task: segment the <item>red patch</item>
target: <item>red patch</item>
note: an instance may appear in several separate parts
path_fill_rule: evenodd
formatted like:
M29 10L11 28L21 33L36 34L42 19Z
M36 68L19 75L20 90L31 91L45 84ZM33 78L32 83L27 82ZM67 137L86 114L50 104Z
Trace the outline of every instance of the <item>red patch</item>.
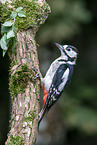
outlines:
M43 84L42 88L44 92L43 101L44 106L45 104L45 103L48 93L49 92L45 90L44 86Z
M45 106L46 97L47 99L48 92L45 91L44 94L43 99L43 103Z

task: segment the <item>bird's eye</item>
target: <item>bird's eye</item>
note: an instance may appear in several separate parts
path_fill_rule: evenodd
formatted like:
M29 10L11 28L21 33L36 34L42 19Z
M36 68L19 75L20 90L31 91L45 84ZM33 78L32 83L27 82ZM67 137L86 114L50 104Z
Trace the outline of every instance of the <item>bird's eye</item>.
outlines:
M68 51L72 50L70 49L72 48L67 48Z

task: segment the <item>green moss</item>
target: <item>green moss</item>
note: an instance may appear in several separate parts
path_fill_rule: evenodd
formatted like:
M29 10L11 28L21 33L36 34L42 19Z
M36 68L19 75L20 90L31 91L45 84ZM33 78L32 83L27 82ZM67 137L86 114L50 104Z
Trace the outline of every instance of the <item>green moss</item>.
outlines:
M36 108L35 110L31 111L28 113L28 117L25 117L25 122L32 121L33 121L34 117L35 119L36 113Z
M11 1L13 2L9 4L11 5L9 8L6 1L5 5L3 4L1 4L1 14L2 12L1 22L5 22L3 21L7 20L5 21L10 20L10 15L15 9L19 7L23 7L23 11L26 13L26 17L24 18L22 18L16 17L15 26L17 32L20 29L26 29L30 27L36 27L40 24L43 23L44 20L47 16L48 9L48 5L45 1L43 5L36 0L30 0L32 1L24 0L18 0L14 1Z
M11 7L7 8L7 2L4 4L3 5L0 1L0 15L1 13L0 18L0 22L2 23L6 21L4 20L8 20L12 11L13 11L13 7Z
M36 115L36 110L32 110L34 111L30 111L28 114L28 117L24 117L26 118L24 119L27 124L28 127L29 125L30 129L32 127L30 123L32 120L32 123Z
M34 110L29 112L27 118L26 116L24 120L27 124L27 126L31 127L30 121L31 122L32 121L33 123L33 121L36 116L36 109Z
M24 144L24 140L23 137L17 136L13 137L13 135L11 135L10 138L10 142L6 142L8 143L5 145L23 145Z
M18 63L16 59L14 60L12 56L11 60L11 64L10 69L11 73L12 71L13 66L18 65Z
M36 110L32 110L34 111L30 111L29 114L32 118L32 121L35 117L36 115Z
M28 68L27 64L24 64L18 67L14 70L12 69L10 70L12 75L10 79L9 87L11 94L13 100L15 95L16 97L17 95L24 92L25 88L26 88L29 81L33 81L33 77L35 77L35 73L30 69ZM15 63L14 61L13 64Z

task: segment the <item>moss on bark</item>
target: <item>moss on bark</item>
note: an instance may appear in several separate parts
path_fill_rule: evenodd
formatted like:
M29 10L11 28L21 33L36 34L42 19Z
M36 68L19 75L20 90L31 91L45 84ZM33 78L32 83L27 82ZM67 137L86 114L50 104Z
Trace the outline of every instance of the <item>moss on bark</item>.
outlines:
M36 45L35 38L36 33L40 25L44 23L50 12L50 9L48 5L45 1L46 0L10 0L12 1L1 4L1 23L10 20L10 14L19 7L22 7L26 14L26 18L20 18L19 20L18 16L15 21L15 30L17 41L16 49L14 54L11 50L11 46L10 44L10 49L8 51L9 56L11 60L10 75L9 87L10 93L12 97L12 113L10 123L11 128L8 135L8 138L5 144L7 145L16 144L31 145L35 144L36 138L37 138L38 124L38 120L37 116L39 112L39 107L40 87L40 80L38 79L33 79L34 75L35 77L35 72L30 68L35 67L39 70L39 65L37 51Z

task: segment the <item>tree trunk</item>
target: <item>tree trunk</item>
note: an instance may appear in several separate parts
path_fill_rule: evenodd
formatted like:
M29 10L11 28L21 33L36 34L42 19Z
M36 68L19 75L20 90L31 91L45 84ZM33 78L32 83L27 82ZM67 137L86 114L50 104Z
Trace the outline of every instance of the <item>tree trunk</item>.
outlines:
M17 42L16 55L13 60L15 64L14 65L11 69L12 73L11 72L10 84L10 88L13 101L12 102L12 108L11 127L10 133L9 135L6 144L11 140L13 142L12 140L18 140L18 139L26 145L29 144L34 144L37 137L37 115L39 111L39 105L40 87L40 82L37 78L34 82L33 79L35 74L32 72L33 75L29 76L29 72L32 67L35 67L39 69L39 64L38 60L37 51L34 38L33 33L31 30L27 30L27 31L18 32L17 35ZM21 90L18 90L17 92L13 92L17 89L17 82ZM25 67L25 65L28 70L27 72L25 68L23 71L23 67ZM25 85L25 89L24 87L22 83L27 83ZM16 82L12 79L15 79L16 76L17 80ZM33 82L30 81L30 77L32 77L32 80ZM26 73L28 73L27 75L23 75ZM19 75L19 79L18 77L17 75ZM18 91L19 91L21 92L19 93ZM26 78L21 78L24 77ZM23 88L20 87L22 86Z
M13 54L13 53L9 51L9 55L11 59L10 76L9 88L12 100L12 113L10 122L11 128L8 135L8 138L5 144L7 145L12 144L12 145L16 144L21 145L34 145L37 138L38 124L38 118L37 118L39 111L39 107L40 87L40 80L36 78L35 80L36 72L31 69L32 67L36 67L39 72L39 64L35 40L35 36L37 29L38 28L40 24L44 23L47 17L50 12L50 8L48 7L46 11L42 11L42 15L44 15L41 20L41 14L37 20L36 28L32 26L31 25L32 29L30 27L26 30L20 29L17 33L17 39L16 54ZM40 6L42 7L46 2L43 0L39 0L35 2L42 4ZM39 22L40 19L41 21Z

